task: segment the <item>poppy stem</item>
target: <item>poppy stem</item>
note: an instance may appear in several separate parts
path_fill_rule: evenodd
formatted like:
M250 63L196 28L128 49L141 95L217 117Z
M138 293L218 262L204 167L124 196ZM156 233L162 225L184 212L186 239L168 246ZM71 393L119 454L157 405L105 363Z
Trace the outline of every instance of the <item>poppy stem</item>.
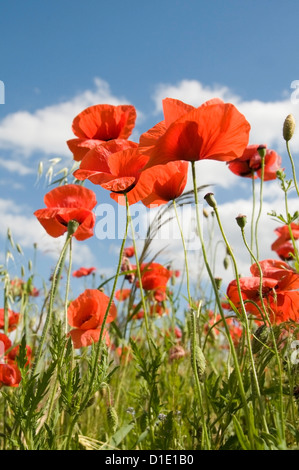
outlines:
M68 330L68 300L70 284L70 280L72 264L72 237L70 237L69 248L69 264L67 273L67 277L65 295L65 333L67 336Z
M256 265L259 271L260 280L259 287L259 294L262 306L263 313L269 326L271 333L273 343L274 347L274 351L278 367L279 375L280 404L280 418L282 430L283 439L285 439L284 413L283 398L283 393L282 372L281 363L277 347L277 343L272 325L264 302L263 293L263 273L260 264L249 247L245 235L244 228L241 227L241 231L243 240L245 245Z
M264 412L264 406L261 395L260 388L255 365L252 350L251 339L251 335L248 318L243 299L241 289L238 270L236 259L230 245L224 232L222 224L220 218L218 208L214 207L216 218L223 238L227 247L228 251L233 263L238 292L242 313L242 319L244 323L248 350L255 386L256 391L258 398L262 418L265 432L268 432L268 428ZM244 232L244 228L240 228Z
M296 175L295 167L294 162L290 149L289 145L289 141L286 141L286 146L287 150L290 160L292 169L293 179L293 180L298 197L299 196L299 192Z
M191 162L192 167L192 171L194 194L196 211L197 227L198 235L200 238L201 246L205 265L212 284L216 299L218 307L224 326L226 334L227 339L229 343L235 367L237 377L238 385L244 408L245 416L248 428L248 434L252 449L256 448L255 447L254 438L254 434L253 425L246 396L242 377L236 351L226 320L221 303L218 290L216 284L214 277L208 262L204 241L201 229L198 199L196 179L196 175L195 162Z
M285 204L286 216L287 224L291 241L294 249L294 253L298 267L299 265L299 256L298 251L294 237L292 230L289 212L288 207L288 203L287 188L285 187L284 180L282 185L285 195Z
M71 235L68 233L63 247L61 252L53 274L49 300L49 304L48 311L46 319L42 333L37 354L36 355L35 361L31 371L31 377L33 377L37 369L40 360L42 355L42 350L45 342L46 336L48 332L52 317L54 300L58 285L61 272L65 257L65 254L71 239Z
M251 252L253 251L254 235L254 223L255 211L256 203L255 184L254 172L252 169L252 206L251 225L251 233L250 246ZM251 259L251 264L252 262L252 257Z
M127 215L130 224L132 235L132 239L134 248L136 264L137 274L140 288L140 292L143 310L144 310L144 317L147 336L151 358L153 358L152 353L151 345L155 343L154 342L150 332L148 317L147 307L146 305L142 283L142 278L139 260L138 256L136 243L134 226L130 212L130 208L127 197L126 195Z
M101 327L100 336L96 346L94 361L91 374L88 389L85 398L82 402L81 406L77 414L73 418L70 428L70 433L68 437L68 441L67 448L68 448L72 436L71 435L73 429L76 422L88 403L91 397L92 390L93 390L96 373L98 365L98 361L100 353L102 340L105 326L109 311L112 304L117 285L118 279L120 274L123 254L126 241L128 233L129 222L128 211L128 203L126 203L126 210L127 214L125 231L120 250L118 264L116 273L111 293L105 314Z
M173 200L173 204L176 217L180 234L182 240L184 255L186 271L186 277L187 285L188 299L190 307L192 306L192 299L190 289L190 281L189 272L188 261L186 245L183 232L178 213L177 208L176 202L177 201Z
M262 211L263 199L263 185L264 179L265 161L265 157L261 156L261 170L260 197L260 201L259 210L256 221L255 226L255 235L256 253L256 257L258 261L259 259L259 252L258 233L258 226Z

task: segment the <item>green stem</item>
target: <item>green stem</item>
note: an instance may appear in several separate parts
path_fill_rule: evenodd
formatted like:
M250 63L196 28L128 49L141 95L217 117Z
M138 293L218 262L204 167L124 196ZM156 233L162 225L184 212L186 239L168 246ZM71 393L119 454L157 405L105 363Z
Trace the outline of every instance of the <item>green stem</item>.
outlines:
M208 261L203 238L201 230L200 219L197 190L196 177L195 162L191 162L192 166L192 172L194 193L196 210L197 226L198 234L200 238L201 246L205 265L212 284L216 299L218 307L224 326L226 334L231 350L236 372L238 382L239 390L242 400L244 408L245 416L248 428L248 432L251 445L253 450L255 448L254 437L248 404L246 397L244 386L235 347L233 343L223 310L218 290L211 270Z
M93 389L96 372L98 365L98 361L100 353L101 345L107 318L109 314L110 307L111 307L116 289L119 276L121 268L123 253L128 233L129 219L128 215L128 211L129 205L126 197L126 209L127 215L126 220L126 224L124 237L122 241L117 269L110 297L101 328L99 340L96 346L96 351L90 380L88 390L80 408L79 412L73 419L74 422L76 422L80 414L85 408L90 398L90 395Z
M72 236L68 234L65 242L61 252L56 266L53 274L52 283L50 294L48 311L41 338L39 346L33 367L31 371L31 377L33 377L37 369L40 360L42 355L42 352L46 337L48 332L52 317L54 300L59 280L66 251L70 242L71 237Z
M252 169L252 207L251 226L251 232L250 247L251 251L253 251L254 235L254 224L255 210L256 204L255 187L255 183L254 172Z
M72 263L72 237L70 237L69 248L69 263L67 277L65 296L65 336L68 332L68 319L67 315L68 307L68 299L70 283L70 279ZM46 422L49 426L49 423L51 416L55 398L58 386L59 376L63 361L64 357L64 350L60 358L57 371L54 385L52 390L48 412Z
M258 234L258 226L262 211L263 199L263 188L264 174L265 162L265 158L263 157L261 157L261 174L260 193L260 201L259 210L255 225L255 234L256 254L257 252L256 258L259 259L259 253Z
M70 238L69 247L69 264L67 273L67 277L65 293L65 304L64 302L65 308L65 333L67 336L68 330L68 300L70 285L70 280L72 265L72 238Z
M259 287L259 295L261 302L263 312L270 329L271 333L272 340L273 342L275 355L278 367L279 376L280 404L280 420L281 422L283 439L285 439L285 431L284 416L283 393L282 370L279 354L277 347L277 344L274 331L264 302L263 291L263 273L260 264L249 247L244 232L244 228L241 228L242 237L245 245L251 256L254 260L259 271L260 280Z
M136 243L134 226L130 212L130 206L129 206L127 198L126 197L127 209L128 219L129 219L132 235L132 239L134 248L136 264L137 273L139 284L141 298L143 310L144 310L144 317L147 336L148 343L149 347L149 351L152 358L152 344L154 344L154 342L150 332L148 316L147 308L145 300L143 287L142 284L142 278L140 266L139 259L137 251L137 247Z
M294 163L289 146L289 141L286 141L286 146L288 154L290 159L292 170L293 175L293 179L296 191L298 196L299 196L299 191L296 176L295 166Z
M192 368L195 380L196 387L198 398L200 410L203 429L203 438L205 439L207 446L206 450L210 450L210 441L209 436L207 430L206 422L204 412L202 395L201 386L198 373L197 366L196 350L198 346L197 342L196 329L196 322L195 313L193 309L191 309L191 315L192 335L191 339L192 343L191 352L191 360ZM204 449L204 440L202 446Z
M245 325L245 329L247 344L254 382L257 394L262 418L265 432L268 432L268 428L264 412L264 407L261 395L259 383L255 366L254 359L252 351L251 342L251 337L249 323L245 306L243 301L240 283L238 269L236 259L229 243L226 236L222 225L217 207L214 207L214 210L220 230L228 251L233 263L235 273L235 277L237 285L238 294L239 296L242 314L242 319Z
M177 221L180 233L183 246L184 256L186 271L187 290L188 294L188 299L190 307L192 306L192 299L190 289L190 281L189 272L188 261L186 245L183 232L180 221L175 200L173 200L173 204Z
M291 226L291 222L289 220L288 200L287 195L287 191L284 187L285 199L285 205L287 221L288 221L287 224L291 241L294 249L295 259L296 257L296 261L299 265L299 256L298 251L294 237Z

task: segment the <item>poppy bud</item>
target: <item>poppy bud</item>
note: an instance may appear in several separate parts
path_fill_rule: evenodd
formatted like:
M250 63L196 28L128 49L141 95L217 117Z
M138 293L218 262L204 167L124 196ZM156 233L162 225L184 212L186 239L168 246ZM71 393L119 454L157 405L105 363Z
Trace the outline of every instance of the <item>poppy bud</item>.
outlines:
M223 261L223 263L225 270L227 270L229 266L229 257L227 256L226 255Z
M114 407L113 406L109 406L107 410L107 416L108 428L110 433L113 434L115 433L118 425L118 416L116 411Z
M244 215L239 214L236 218L237 223L242 230L245 226L247 222L247 217L248 216Z
M204 198L209 205L213 208L217 208L217 203L213 193L207 193L204 197Z
M222 282L222 278L214 278L215 283L218 290L220 289Z
M286 117L286 118L283 125L283 136L286 141L290 141L293 136L295 129L296 124L295 121L294 116L291 114Z
M266 145L259 145L259 148L258 146L257 150L261 158L264 158L266 156L267 150Z
M207 210L205 209L203 209L203 214L205 218L208 218L209 216L209 214Z

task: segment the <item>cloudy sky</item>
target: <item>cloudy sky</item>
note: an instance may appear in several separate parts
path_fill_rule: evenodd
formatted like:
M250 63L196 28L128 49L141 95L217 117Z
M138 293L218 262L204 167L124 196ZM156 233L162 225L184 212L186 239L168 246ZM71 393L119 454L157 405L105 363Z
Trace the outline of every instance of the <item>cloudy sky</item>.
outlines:
M102 2L98 0L53 0L49 2L15 0L11 2L0 2L0 79L4 86L0 88L0 193L0 262L5 260L7 227L11 229L14 238L23 248L24 256L15 253L15 259L9 261L11 273L20 275L20 266L33 256L33 242L38 244L38 272L46 278L58 255L62 240L51 240L32 215L35 210L44 207L43 196L49 189L45 175L53 162L53 181L58 171L72 167L72 157L65 142L72 137L71 124L74 117L87 106L101 103L118 104L131 103L137 108L138 118L132 139L138 141L140 134L162 119L161 100L166 97L176 98L196 106L213 97L219 97L236 105L251 124L250 144L265 144L282 155L283 166L291 178L290 168L281 131L285 117L292 112L299 121L298 15L299 5L296 0L279 1L275 0L213 0L206 2L195 0L154 0L146 3L135 0ZM210 188L216 195L225 228L236 253L242 274L248 274L248 255L242 245L239 231L234 219L240 213L251 215L251 181L233 176L222 162L198 162L198 185L211 184ZM83 266L97 266L98 274L111 275L115 269L120 242L119 235L102 240L98 230L98 236L83 243L74 244L74 269ZM266 183L263 214L260 226L261 258L275 256L270 249L277 223L266 214L272 210L284 212L282 193L277 182ZM164 259L173 262L175 267L181 267L183 259L178 238L173 234L173 240L164 237L165 250ZM220 245L215 274L229 282L233 274L223 270L224 251ZM116 215L118 210L105 191L96 187L98 204L111 204ZM294 156L299 155L299 131L290 142ZM290 210L297 209L294 192L290 192ZM40 161L43 166L43 176L37 178ZM192 267L196 271L198 260L192 256ZM203 231L207 238L208 227Z

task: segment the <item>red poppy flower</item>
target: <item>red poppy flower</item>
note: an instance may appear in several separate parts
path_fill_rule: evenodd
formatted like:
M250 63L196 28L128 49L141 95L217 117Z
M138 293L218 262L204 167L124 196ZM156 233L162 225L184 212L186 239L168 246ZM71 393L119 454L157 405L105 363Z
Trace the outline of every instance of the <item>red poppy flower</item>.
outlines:
M263 274L262 283L262 292L265 306L266 306L271 321L275 323L280 323L290 320L299 321L299 293L297 290L299 287L299 274L292 270L287 263L277 260L264 260L259 263ZM241 293L243 300L252 300L261 308L261 300L259 294L259 290L260 280L258 267L255 263L250 269L253 277L240 278ZM229 284L227 291L227 297L234 303L237 308L240 308L240 300L237 288L236 279ZM246 310L260 318L258 310L252 303L246 303Z
M21 374L16 364L12 363L10 364L0 364L0 386L3 385L14 387L18 387L18 386L21 381Z
M92 106L87 108L74 118L72 126L73 133L78 137L67 141L68 146L72 152L76 161L81 161L89 150L98 146L105 142L115 140L119 141L119 145L125 144L126 139L130 136L135 124L136 116L136 109L131 105L124 105L116 106L105 104Z
M287 242L280 244L275 251L281 260L286 261L290 261L294 259L295 250L294 249L292 242L288 241Z
M19 322L20 317L19 313L17 313L9 309L8 312L8 330L9 332L15 330ZM4 329L5 325L5 311L4 309L0 309L0 329Z
M153 291L155 300L162 303L166 298L166 291L167 283L171 277L171 271L166 268L158 263L150 263L146 264L141 264L141 277L143 289ZM139 286L139 282L137 282L136 286Z
M254 178L261 177L261 169L262 161L261 157L258 152L259 145L250 145L246 147L246 148L242 156L229 163L228 168L235 174L239 176L251 178L254 177ZM276 173L281 167L281 157L273 150L267 150L264 161L264 181L272 180L276 179Z
M0 333L0 363L3 362L4 357L3 357L5 352L9 349L10 349L12 345L11 341L4 333Z
M38 210L34 214L45 229L48 234L55 238L63 235L68 229L68 223L73 220L79 223L79 225L73 236L78 240L84 240L93 236L93 228L95 224L95 216L92 210L97 203L95 195L92 191L84 187L74 184L67 185L55 188L45 195L44 201L47 208Z
M82 277L87 276L94 272L96 269L95 267L87 268L82 267L72 273L73 277L81 278Z
M222 161L230 161L241 156L248 142L250 126L242 114L232 104L222 102L219 98L208 101L198 108L194 108L178 100L167 98L163 102L164 120L142 135L140 139L139 150L151 158L145 168L178 160L195 161L205 159L212 159Z
M127 194L129 203L133 204L140 201L147 207L154 207L159 206L177 198L183 193L187 182L188 170L188 162L180 161L176 161L174 162L170 162L164 165L158 165L142 171L136 186ZM118 197L118 202L124 204L124 200L123 203Z
M281 259L285 260L289 260L293 259L290 253L294 254L294 248L292 244L289 229L290 228L286 225L276 228L275 232L278 236L277 240L271 245L271 249L276 252ZM299 224L291 223L291 229L293 236L295 240L299 239Z
M80 180L89 179L92 183L101 185L105 189L109 190L115 193L124 193L130 191L136 184L140 176L140 172L148 161L148 157L140 154L137 150L137 144L130 143L130 147L123 150L118 151L117 146L113 143L108 143L100 147L90 150L83 159L78 170L74 171L74 176Z
M102 325L109 301L109 297L102 292L95 289L86 289L78 298L71 302L68 308L68 321L70 326L76 328L70 332L75 349L84 346L89 346L94 342L99 340L101 325ZM117 311L114 303L112 302L106 322L109 323L116 318Z
M115 296L118 301L124 301L129 297L131 293L131 289L121 289L115 292Z
M134 256L135 252L135 250L133 246L129 246L131 247L126 247L124 250L123 255L128 258L130 258Z
M72 329L69 334L71 337L74 349L79 349L83 347L87 347L99 341L100 335L101 330L99 329L81 330L83 329ZM103 339L108 348L110 345L110 338L108 332L104 330L103 335Z

